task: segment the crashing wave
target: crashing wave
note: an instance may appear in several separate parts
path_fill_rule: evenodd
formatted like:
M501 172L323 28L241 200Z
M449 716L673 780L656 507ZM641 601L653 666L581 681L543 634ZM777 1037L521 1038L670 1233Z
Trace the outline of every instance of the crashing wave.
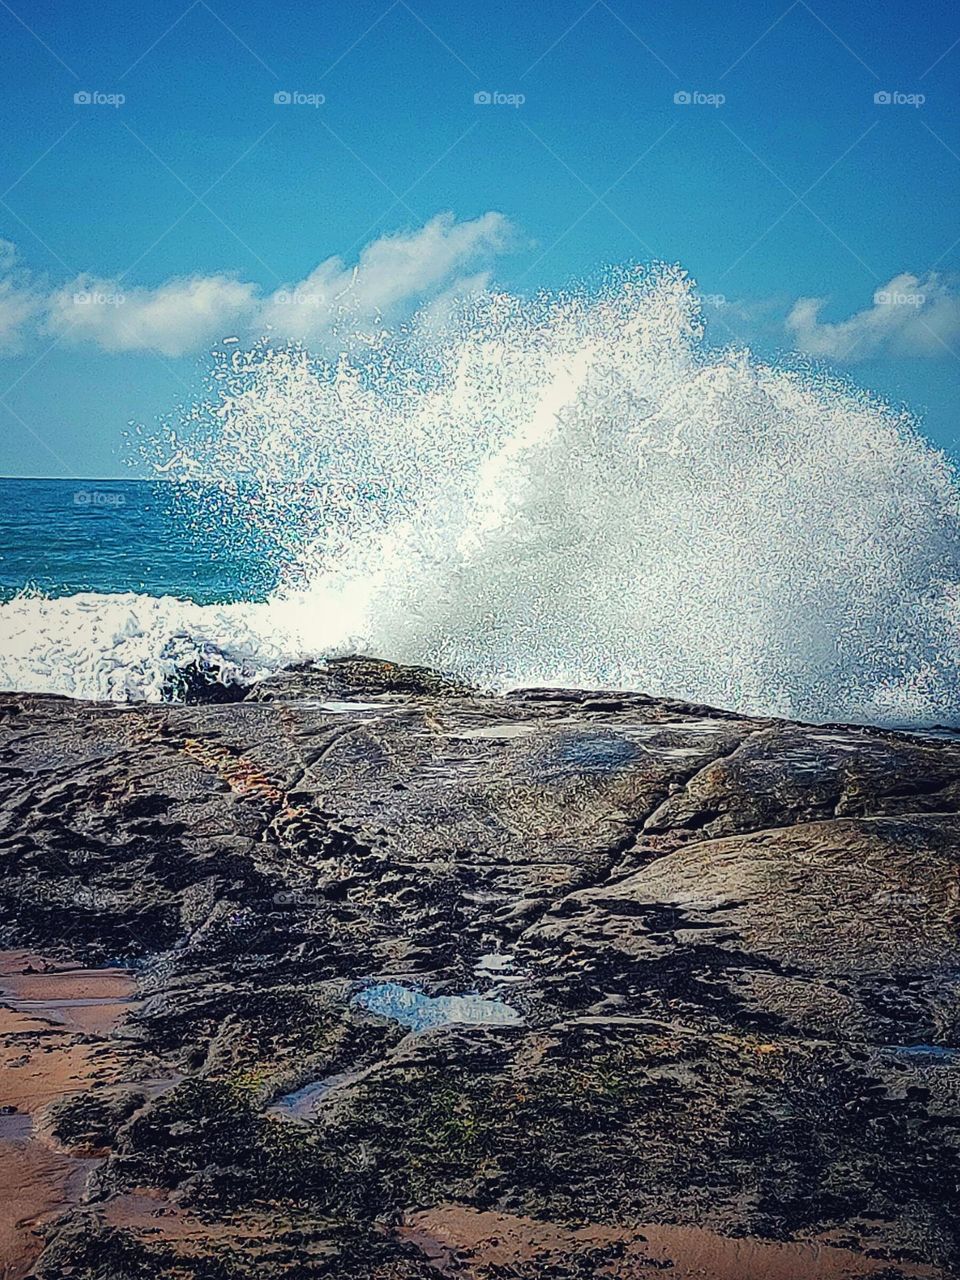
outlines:
M638 689L757 712L817 719L956 723L960 712L960 490L949 462L918 435L908 417L820 373L773 368L740 349L716 350L705 344L695 291L678 268L621 274L595 295L485 296L442 325L428 315L400 334L373 334L334 364L295 348L234 351L218 376L218 396L199 410L166 464L173 478L212 481L229 493L255 486L247 514L287 555L282 584L268 603L209 606L131 596L16 601L0 607L2 684L99 698L162 697L182 645L215 649L228 679L252 679L286 662L354 650L435 666L488 686L552 684Z

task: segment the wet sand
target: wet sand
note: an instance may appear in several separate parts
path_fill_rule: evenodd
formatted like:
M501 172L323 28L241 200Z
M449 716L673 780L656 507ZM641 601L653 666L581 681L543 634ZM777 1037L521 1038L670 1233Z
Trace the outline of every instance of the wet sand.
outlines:
M0 1279L5 1280L20 1280L28 1274L42 1247L42 1237L35 1233L38 1226L79 1201L86 1178L99 1161L92 1159L78 1159L53 1150L42 1141L31 1138L24 1141L0 1141Z
M61 964L21 951L0 952L0 1204L0 1280L23 1280L41 1251L42 1239L35 1229L80 1200L87 1177L99 1162L97 1158L80 1158L57 1149L44 1133L43 1110L57 1099L100 1084L112 1084L122 1078L126 1057L124 1048L106 1039L130 1010L136 989L133 975L118 969L92 970Z
M53 962L24 951L0 952L0 1000L21 1012L31 1013L91 1035L106 1036L122 1021L135 997L136 985L133 975L127 970L115 968L93 969Z
M189 1265L192 1260L201 1259L208 1261L222 1253L225 1260L235 1256L235 1251L241 1251L249 1258L256 1258L261 1249L269 1252L279 1224L276 1218L264 1213L244 1213L201 1217L192 1211L170 1201L166 1192L155 1188L140 1188L117 1196L96 1208L97 1217L107 1226L123 1232L155 1249L159 1247Z
M889 1274L890 1262L871 1258L822 1242L782 1242L722 1236L704 1228L646 1224L632 1228L593 1226L578 1228L514 1215L480 1211L465 1206L449 1205L410 1215L400 1230L401 1238L419 1247L441 1274L468 1280L478 1280L489 1275L512 1274L512 1268L536 1265L549 1275L552 1266L600 1251L593 1274L627 1280L643 1280L665 1269L671 1280L813 1280L845 1280ZM899 1264L899 1274L919 1279L936 1275L931 1269ZM603 1250L610 1250L610 1261L603 1261Z
M253 1224L240 1220L211 1223L202 1219L190 1211L170 1203L163 1191L151 1188L143 1188L122 1194L110 1200L101 1210L103 1219L108 1225L137 1233L162 1237L165 1242L179 1246L178 1252L190 1254L192 1244L202 1248L214 1240L226 1240L248 1238L256 1239L263 1229L260 1223Z

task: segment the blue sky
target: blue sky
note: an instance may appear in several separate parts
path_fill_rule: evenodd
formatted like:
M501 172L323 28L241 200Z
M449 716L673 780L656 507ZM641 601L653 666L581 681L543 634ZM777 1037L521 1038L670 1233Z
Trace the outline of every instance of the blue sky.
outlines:
M710 297L710 333L720 342L735 334L765 355L800 350L918 412L931 439L960 458L960 225L960 12L944 3L810 5L801 0L736 0L725 5L644 5L635 0L556 0L547 6L453 5L436 0L355 0L351 3L164 0L136 7L127 0L0 0L5 62L0 180L0 474L106 476L129 474L123 457L128 423L152 427L197 395L216 340L270 322L283 331L298 291L335 298L359 260L366 307L392 315L450 288L484 279L521 291L570 284L611 264L655 258L681 262ZM292 333L323 345L315 305L311 333ZM478 92L507 99L476 103Z

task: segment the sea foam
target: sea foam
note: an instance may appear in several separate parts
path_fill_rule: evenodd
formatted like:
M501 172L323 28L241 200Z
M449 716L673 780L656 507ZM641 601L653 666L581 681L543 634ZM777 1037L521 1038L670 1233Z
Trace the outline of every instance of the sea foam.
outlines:
M679 268L623 272L595 293L522 299L494 293L441 318L430 312L399 333L351 333L337 361L316 360L299 348L235 350L217 372L217 394L196 410L175 441L164 467L173 480L213 482L235 499L253 491L245 515L286 551L281 584L269 603L210 606L132 596L19 599L0 607L2 685L98 698L163 698L173 672L199 653L229 680L251 680L292 660L357 651L433 665L491 687L539 684L636 689L752 711L815 719L915 723L960 721L960 491L953 468L917 432L908 417L816 371L775 368L742 349L716 350L705 343L696 292Z

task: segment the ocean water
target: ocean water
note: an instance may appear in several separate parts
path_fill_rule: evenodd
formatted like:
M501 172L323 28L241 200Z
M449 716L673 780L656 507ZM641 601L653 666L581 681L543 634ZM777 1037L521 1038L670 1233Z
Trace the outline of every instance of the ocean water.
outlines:
M743 350L707 347L696 292L681 269L663 267L620 273L590 294L484 297L441 319L429 312L398 333L344 331L338 360L321 360L298 348L232 350L211 370L210 395L158 436L148 458L162 484L90 486L89 502L68 485L7 482L1 491L0 686L102 699L163 699L183 665L200 662L225 683L254 680L291 661L355 652L430 664L494 688L533 683L640 689L739 709L811 719L907 724L960 724L960 488L955 470L905 415L813 368L776 368Z
M153 597L178 596L204 604L220 601L266 599L278 583L278 547L228 507L219 488L200 489L186 497L174 484L158 480L0 479L0 601L8 601L24 591L63 598L79 593L142 593ZM203 511L205 504L211 516L208 521L185 519L185 512Z

